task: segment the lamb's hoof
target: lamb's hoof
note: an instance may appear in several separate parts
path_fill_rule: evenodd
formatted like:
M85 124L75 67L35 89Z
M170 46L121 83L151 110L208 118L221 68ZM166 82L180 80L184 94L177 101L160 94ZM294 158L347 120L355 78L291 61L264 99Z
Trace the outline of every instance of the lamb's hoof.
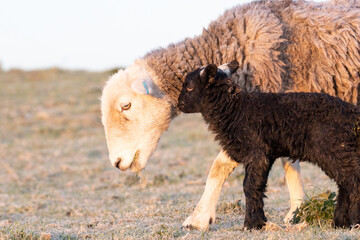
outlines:
M199 213L197 214L194 213L188 217L184 222L182 225L184 228L191 229L196 229L201 231L205 231L209 229L209 224L211 224L215 222L215 213L212 217L211 214L201 214Z
M250 230L259 230L263 228L266 224L265 225L265 221L259 220L257 221L245 222L244 225L245 229Z
M343 218L341 218L335 217L334 220L334 224L335 228L340 228L340 229L342 228L347 229L351 228L351 226L347 219Z

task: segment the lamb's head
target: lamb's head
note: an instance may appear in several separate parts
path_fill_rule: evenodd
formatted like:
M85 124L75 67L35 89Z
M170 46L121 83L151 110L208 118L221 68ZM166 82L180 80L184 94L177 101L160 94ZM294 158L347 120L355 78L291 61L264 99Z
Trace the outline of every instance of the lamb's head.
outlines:
M187 113L193 113L200 112L202 108L204 102L202 98L204 97L207 89L211 86L217 85L231 81L229 77L238 69L239 65L238 61L232 61L232 62L222 65L218 68L215 64L210 64L205 67L199 68L191 72L186 76L182 91L179 96L178 102L178 106L181 111Z
M169 126L171 115L171 106L164 95L156 86L151 79L144 67L139 64L134 64L125 70L121 70L110 78L103 90L101 101L102 121L105 131L109 154L112 165L123 171L130 169L134 172L138 172L145 168L148 160L156 148L161 135Z

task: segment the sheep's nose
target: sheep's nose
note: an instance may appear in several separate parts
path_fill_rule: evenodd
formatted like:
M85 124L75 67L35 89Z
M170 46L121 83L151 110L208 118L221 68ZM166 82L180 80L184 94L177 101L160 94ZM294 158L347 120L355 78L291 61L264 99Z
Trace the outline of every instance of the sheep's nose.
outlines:
M115 167L119 169L120 164L121 160L121 158L117 158L117 160L114 165Z

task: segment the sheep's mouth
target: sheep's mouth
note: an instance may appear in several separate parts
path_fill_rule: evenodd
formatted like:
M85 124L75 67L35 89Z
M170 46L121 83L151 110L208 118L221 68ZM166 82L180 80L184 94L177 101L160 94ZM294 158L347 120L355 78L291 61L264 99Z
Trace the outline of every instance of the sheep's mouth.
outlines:
M133 172L139 172L140 170L140 166L138 162L140 152L141 151L137 150L133 158L133 160L129 167Z
M133 162L137 161L139 157L139 152L141 151L137 150L133 158L133 161L131 162Z

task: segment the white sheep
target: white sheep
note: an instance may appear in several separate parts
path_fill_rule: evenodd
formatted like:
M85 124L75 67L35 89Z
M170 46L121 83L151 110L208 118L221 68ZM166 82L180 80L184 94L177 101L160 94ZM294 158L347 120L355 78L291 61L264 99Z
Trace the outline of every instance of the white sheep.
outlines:
M292 91L315 92L325 92L352 103L358 103L360 56L360 3L356 0L338 0L320 3L287 0L281 1L272 1L264 0L238 6L227 11L205 29L201 35L151 52L136 61L125 70L120 71L109 79L103 91L101 108L102 112L102 120L105 130L110 159L113 165L124 171L130 168L134 172L141 171L156 148L162 132L166 130L171 120L178 115L177 100L186 74L198 67L212 63L220 65L235 59L241 64L233 78L240 86L250 91L277 92ZM216 204L223 184L229 175L238 164L221 151L214 161L208 176L204 193L194 211L184 222L183 226L191 226L203 230L208 228L210 219L215 219ZM305 196L301 180L299 164L283 160L286 179L290 193L291 207L284 220L288 221Z

